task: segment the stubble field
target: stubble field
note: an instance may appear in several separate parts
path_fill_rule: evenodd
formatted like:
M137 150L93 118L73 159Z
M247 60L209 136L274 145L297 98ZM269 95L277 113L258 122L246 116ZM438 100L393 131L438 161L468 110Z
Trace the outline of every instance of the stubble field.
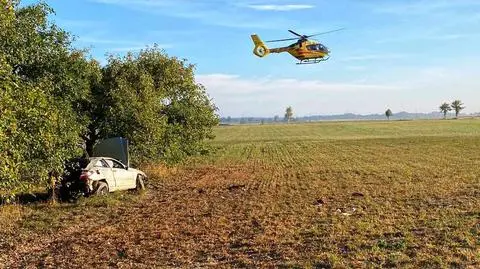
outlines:
M3 206L0 210L0 267L111 267L127 268L178 267L256 267L345 268L382 267L439 268L444 267L479 268L480 262L480 119L440 121L340 122L245 126L225 126L216 128L217 138L211 144L215 150L211 155L194 158L175 169L151 166L143 168L151 177L149 190L145 194L121 193L105 197L84 199L74 204Z

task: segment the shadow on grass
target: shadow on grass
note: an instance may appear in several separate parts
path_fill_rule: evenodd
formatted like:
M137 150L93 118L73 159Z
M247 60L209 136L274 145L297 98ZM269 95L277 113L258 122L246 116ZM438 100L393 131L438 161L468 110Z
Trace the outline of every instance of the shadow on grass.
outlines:
M24 193L16 195L14 199L11 201L9 201L1 197L0 198L0 206L2 205L13 204L26 205L31 204L44 203L48 201L49 199L49 194L46 192L36 192L32 193Z

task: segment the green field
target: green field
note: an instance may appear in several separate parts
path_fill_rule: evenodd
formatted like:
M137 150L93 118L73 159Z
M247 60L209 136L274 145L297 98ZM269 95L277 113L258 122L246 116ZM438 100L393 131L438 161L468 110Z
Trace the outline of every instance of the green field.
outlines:
M428 121L330 122L298 124L225 126L216 128L217 138L211 143L214 150L211 155L193 158L176 169L152 166L144 168L153 178L149 190L143 195L119 194L106 198L85 200L73 205L4 207L0 214L0 224L13 217L17 221L0 232L0 264L13 267L22 265L144 267L252 267L349 268L353 267L464 268L480 268L480 119Z
M475 136L480 135L480 119L468 119L470 120L444 121L431 120L419 121L387 121L327 122L272 125L240 125L226 126L217 128L215 143L222 144L227 143L289 141L300 142L305 141L357 139L390 138L423 137L428 137L432 136L441 137Z

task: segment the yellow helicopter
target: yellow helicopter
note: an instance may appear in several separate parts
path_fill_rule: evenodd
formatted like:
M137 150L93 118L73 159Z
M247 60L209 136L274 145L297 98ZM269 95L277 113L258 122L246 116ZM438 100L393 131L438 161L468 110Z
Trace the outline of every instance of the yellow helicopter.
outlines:
M258 35L254 34L251 37L255 46L253 52L256 56L260 57L264 57L271 53L278 53L287 52L297 59L301 61L296 64L313 64L328 60L330 52L326 46L317 41L309 40L310 37L321 35L338 31L345 29L343 28L330 31L316 34L312 35L301 35L291 30L287 30L291 33L299 37L296 38L291 38L275 40L265 41L268 42L277 42L293 40L297 40L298 41L286 47L272 48L268 48Z

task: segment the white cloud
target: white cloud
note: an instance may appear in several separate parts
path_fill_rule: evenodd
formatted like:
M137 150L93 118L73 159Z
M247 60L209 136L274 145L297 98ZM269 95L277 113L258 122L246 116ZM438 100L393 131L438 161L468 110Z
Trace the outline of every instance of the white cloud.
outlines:
M324 95L337 95L347 96L351 94L362 94L368 96L380 92L391 92L401 89L393 86L378 84L356 83L344 83L326 82L318 80L304 80L285 78L244 78L236 75L224 74L206 74L196 76L197 81L206 87L207 91L219 108L221 115L240 116L244 115L257 116L268 116L280 113L278 109L282 109L285 105L292 105L296 107L297 114L306 115L322 111L315 109L315 107L324 101ZM325 111L342 113L343 108L334 103L323 105Z
M247 12L242 12L242 7L249 6L244 3L225 1L227 0L209 1L175 0L164 0L160 1L150 0L89 0L98 3L122 6L129 9L158 14L171 17L193 20L206 24L234 28L241 28L276 29L282 25L291 25L293 22L285 18L278 17L274 18L266 18L255 16ZM267 8L290 10L302 8L306 8L308 5L250 5L262 8Z
M311 9L315 7L314 5L298 4L277 5L275 5L269 4L271 5L247 5L247 7L252 9L266 11L291 11L296 10Z
M473 7L480 6L480 2L476 0L457 0L453 1L449 0L420 0L422 1L406 2L401 3L397 2L393 3L389 2L384 2L381 4L377 4L373 10L374 12L398 15L419 15L430 14L441 11L448 11L453 9L462 8L468 8Z
M393 68L387 72L368 79L349 82L335 82L318 80L264 77L250 78L229 74L205 74L196 76L197 82L203 84L219 109L222 116L266 116L281 115L286 106L290 105L294 107L295 114L299 116L305 115L355 113L361 114L382 113L386 105L395 111L424 112L437 111L439 103L450 100L461 99L467 106L465 113L480 112L480 93L478 93L480 82L477 78L479 71L478 67L465 65L463 66L431 66L412 68Z
M293 90L296 94L300 94L312 92L350 92L384 90L395 90L395 87L380 85L357 83L337 83L325 82L318 80L304 80L285 78L269 78L249 79L243 78L237 75L223 74L209 74L207 75L197 75L196 78L198 82L208 87L214 94L225 95L248 95L253 93L267 96L276 95L280 93L285 94Z

